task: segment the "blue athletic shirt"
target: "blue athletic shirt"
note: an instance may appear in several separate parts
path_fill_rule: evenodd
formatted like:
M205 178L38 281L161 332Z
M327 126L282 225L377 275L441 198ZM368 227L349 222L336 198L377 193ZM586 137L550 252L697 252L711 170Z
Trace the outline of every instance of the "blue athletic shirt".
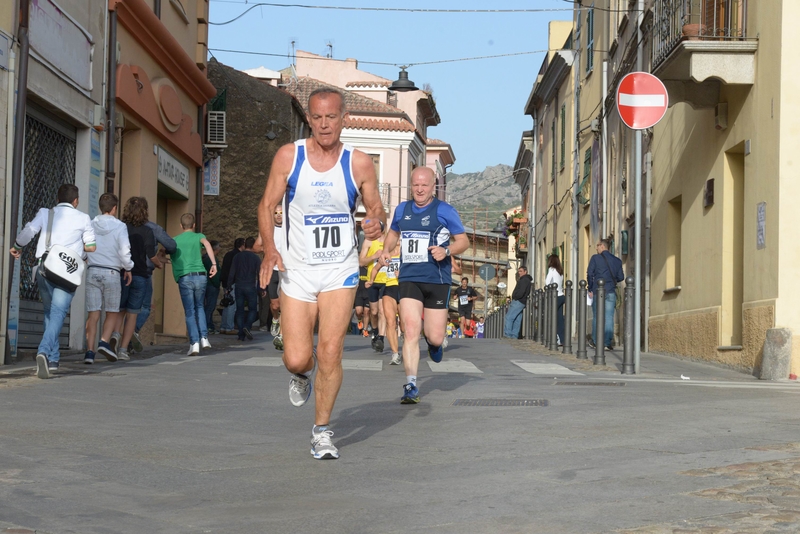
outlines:
M412 201L404 201L396 208L390 228L399 233L401 241L401 264L399 282L407 281L449 285L451 281L451 258L447 257L441 263L434 260L427 246L438 246L447 247L450 243L450 236L465 233L464 227L457 211L452 205L434 198L432 203L420 208ZM435 215L435 224L432 219Z

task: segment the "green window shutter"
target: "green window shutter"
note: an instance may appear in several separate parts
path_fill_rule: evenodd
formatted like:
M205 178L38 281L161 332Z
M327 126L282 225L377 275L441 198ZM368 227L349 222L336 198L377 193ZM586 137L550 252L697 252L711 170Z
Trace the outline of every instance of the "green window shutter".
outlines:
M579 187L578 202L584 206L589 204L591 196L591 183L590 179L591 173L591 148L586 150L584 158L584 169L582 182Z
M589 72L593 70L594 34L594 8L590 8L587 12L586 35L587 33L587 54L586 71Z

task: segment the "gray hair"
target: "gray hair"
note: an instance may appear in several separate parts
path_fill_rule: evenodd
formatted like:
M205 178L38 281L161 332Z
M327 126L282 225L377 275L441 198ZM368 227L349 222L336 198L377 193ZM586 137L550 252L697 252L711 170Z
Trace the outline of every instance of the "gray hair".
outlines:
M340 108L341 113L344 114L346 111L345 97L343 93L339 90L333 87L320 87L311 92L308 98L308 104L307 102L309 113L310 111L310 102L313 97L318 96L326 97L330 95L338 95L341 103Z

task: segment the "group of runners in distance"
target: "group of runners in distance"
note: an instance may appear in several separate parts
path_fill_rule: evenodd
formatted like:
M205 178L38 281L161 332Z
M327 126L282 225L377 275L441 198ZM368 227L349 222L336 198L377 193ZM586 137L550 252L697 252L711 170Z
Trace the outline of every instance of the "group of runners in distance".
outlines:
M392 352L391 364L403 364L406 375L402 389L401 404L414 404L420 401L417 375L420 358L420 336L424 336L429 357L435 362L442 361L449 310L452 256L466 251L470 243L456 209L435 197L435 174L429 167L416 167L410 177L411 200L399 203L389 224L380 197L372 158L339 140L347 113L342 93L332 88L321 88L309 95L307 116L312 136L281 147L275 156L258 212L260 240L255 248L264 252L260 273L260 287L269 287L272 313L280 317L279 328L273 323L276 348L283 348L283 363L290 373L289 400L295 406L302 406L315 393L315 417L311 438L311 454L317 459L338 459L339 453L332 441L331 416L342 381L342 352L354 310L365 331L369 323L373 332L372 347L380 353L386 340ZM361 227L365 240L359 252L355 214L360 201L366 212ZM398 314L404 341L401 354L395 320ZM314 347L315 328L319 339Z

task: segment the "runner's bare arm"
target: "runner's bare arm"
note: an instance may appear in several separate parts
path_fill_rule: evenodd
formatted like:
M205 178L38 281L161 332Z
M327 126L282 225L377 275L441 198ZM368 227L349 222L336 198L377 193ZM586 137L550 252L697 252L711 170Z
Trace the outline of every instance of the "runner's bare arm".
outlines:
M262 241L264 255L259 275L261 287L267 287L272 276L273 268L276 264L279 269L284 272L285 268L274 242L274 226L273 215L276 208L285 194L288 175L294 162L295 148L294 144L287 144L280 148L274 157L264 193L258 208L258 219L259 235Z
M383 232L382 228L386 223L386 215L380 197L373 162L371 158L361 151L355 150L353 154L353 160L352 164L354 177L362 196L362 202L366 210L366 216L362 224L362 228L367 239L374 240L378 239Z
M384 248L379 259L380 265L388 265L391 259L391 251L393 251L397 245L399 240L399 233L394 230L389 230L389 231L384 241Z

